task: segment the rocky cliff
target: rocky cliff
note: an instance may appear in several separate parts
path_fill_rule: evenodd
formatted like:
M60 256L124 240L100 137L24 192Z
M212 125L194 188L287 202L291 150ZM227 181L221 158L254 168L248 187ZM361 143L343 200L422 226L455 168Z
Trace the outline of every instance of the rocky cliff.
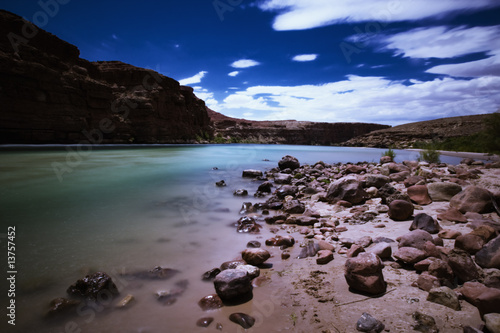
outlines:
M339 144L352 138L358 136L377 130L389 128L391 126L365 123L323 123L291 120L283 121L252 121L228 117L209 109L209 114L212 119L216 137L217 136L228 141L239 142L273 143L288 144L319 145L328 145Z
M480 132L485 129L485 117L488 115L475 115L471 116L464 116L438 119L434 120L418 122L401 125L386 129L378 130L347 141L342 145L351 146L357 146L383 148L393 147L396 148L407 148L411 147L417 142L429 143L433 141L441 141L447 138L460 137L472 135Z
M78 48L35 26L16 15L0 10L0 144L55 143L61 144L82 143L176 143L193 142L198 138L211 136L212 130L204 102L196 97L191 88L180 86L177 81L150 70L140 68L120 62L90 62L79 58Z

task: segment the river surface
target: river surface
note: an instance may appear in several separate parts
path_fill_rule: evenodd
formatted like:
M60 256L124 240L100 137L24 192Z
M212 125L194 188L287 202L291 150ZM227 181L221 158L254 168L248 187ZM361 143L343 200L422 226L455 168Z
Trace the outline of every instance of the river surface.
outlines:
M260 183L240 177L244 169L270 170L284 155L294 155L303 164L349 162L378 162L384 149L270 145L196 145L97 149L77 147L66 148L9 150L0 152L0 237L2 256L2 275L7 275L7 227L15 227L15 298L8 298L6 278L2 278L2 310L10 299L16 299L16 327L7 324L6 316L2 315L1 332L192 332L201 330L194 325L197 319L207 315L195 304L204 296L214 293L213 285L200 280L201 274L225 261L235 259L249 240L256 239L255 235L237 234L231 224L237 221L242 203L265 201L252 196ZM60 320L47 320L45 316L51 299L66 296L67 287L87 274L102 270L113 277L120 291L120 298L130 293L137 299L129 309L115 310L113 306L80 312ZM174 278L164 281L131 281L119 277L121 273L149 270L156 266L168 267L181 271ZM172 289L179 280L189 280L186 291L173 305L163 306L154 297L155 291ZM415 160L418 156L417 152L397 150L396 161ZM233 190L245 188L251 195L244 199L233 196ZM458 164L461 158L441 156L443 162ZM216 188L214 182L224 179L228 187ZM235 331L235 326L225 326L224 331Z

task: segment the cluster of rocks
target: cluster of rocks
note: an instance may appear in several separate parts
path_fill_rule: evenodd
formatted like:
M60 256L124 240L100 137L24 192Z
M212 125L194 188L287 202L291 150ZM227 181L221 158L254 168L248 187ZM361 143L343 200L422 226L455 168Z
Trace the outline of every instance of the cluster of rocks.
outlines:
M463 299L477 307L491 332L497 332L492 323L500 308L500 223L493 213L498 210L499 194L472 184L474 180L479 178L483 169L497 166L466 160L458 166L408 161L399 164L385 158L379 163L338 164L331 165L320 161L312 165L301 165L293 156L285 156L276 167L264 173L256 170L245 170L242 175L262 182L253 196L257 198L267 197L266 202L254 204L245 203L241 212L244 216L237 223L238 232L258 232L263 226L257 222L265 222L273 233L292 228L304 235L299 258L316 257L317 264L324 265L333 260L335 251L346 256L344 277L351 290L369 295L382 295L388 290L383 273L384 264L395 268L414 269L419 275L413 285L428 292L427 300L459 311L461 307L459 299ZM342 237L341 233L349 228L340 224L364 224L385 216L394 221L412 221L409 231L396 239L363 237L357 240ZM287 249L296 243L292 236L277 236L265 242L269 246L281 246L283 261L291 257ZM270 253L265 250L247 249L242 254L244 260L241 264L261 265ZM425 206L439 201L450 202L446 210L434 217L424 213L414 214ZM441 227L439 221L450 223L468 223L473 232L465 234ZM248 276L240 268L238 274L231 271L215 279L242 278L244 285L250 286ZM361 322L374 321L374 328L366 330L358 323L357 330L379 332L384 328L368 314L364 314ZM427 327L419 321L429 322L426 314L414 313L415 327ZM216 287L218 297L225 293L219 282ZM380 222L374 226L383 229L387 224ZM393 254L392 245L397 243L397 249ZM320 210L322 204L329 209ZM340 214L330 214L332 209ZM249 291L247 286L241 293ZM223 285L232 284L226 280Z

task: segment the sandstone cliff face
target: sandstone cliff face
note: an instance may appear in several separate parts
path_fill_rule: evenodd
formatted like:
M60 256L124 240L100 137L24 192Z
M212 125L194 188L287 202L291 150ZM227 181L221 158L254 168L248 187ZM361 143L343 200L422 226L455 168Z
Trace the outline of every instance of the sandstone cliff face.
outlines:
M357 146L381 148L386 148L390 147L399 148L408 148L413 146L417 142L425 142L440 141L446 138L468 136L478 133L485 129L485 124L484 120L487 115L474 115L472 116L464 116L438 119L401 125L386 129L375 131L359 137L356 137L344 143L345 146Z
M140 68L119 62L103 62L93 63L79 58L79 50L74 46L28 23L16 15L0 10L0 144L31 144L54 143L60 144L83 143L177 143L194 142L196 138L211 136L212 130L204 102L196 97L190 87L181 87L177 81L150 70Z
M209 114L213 122L216 135L231 139L237 141L247 141L261 143L297 144L308 145L328 145L339 144L352 138L358 136L377 130L389 128L390 126L385 125L362 123L322 123L290 120L286 121L252 121L241 119L231 118L211 110L209 110Z

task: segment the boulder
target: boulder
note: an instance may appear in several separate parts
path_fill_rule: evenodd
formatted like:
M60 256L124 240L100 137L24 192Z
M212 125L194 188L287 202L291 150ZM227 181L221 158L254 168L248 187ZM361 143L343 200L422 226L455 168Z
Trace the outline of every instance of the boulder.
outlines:
M438 288L442 285L441 284L438 278L432 275L431 276L428 272L424 272L418 276L416 283L417 287L421 289L422 290L429 292L432 288Z
M271 182L267 181L259 185L259 186L257 191L263 193L271 193L272 191L273 184Z
M350 288L354 290L374 295L382 293L386 291L386 284L382 273L383 265L379 257L372 253L361 253L358 257L346 259L345 268L345 278Z
M258 178L263 176L263 175L262 171L258 170L249 169L242 171L242 177L249 178Z
M424 230L430 233L430 234L434 234L438 233L441 229L439 223L430 216L424 213L417 214L414 218L412 225L410 226L410 230L418 230L416 229Z
M283 236L277 235L276 236L270 239L266 240L266 242L265 242L267 246L279 246L292 247L295 243L295 239L290 235Z
M242 259L247 263L251 265L258 266L263 264L266 260L270 258L270 254L267 250L259 248L248 248L250 249L245 249L242 253Z
M390 259L392 255L392 249L390 244L385 242L381 242L375 244L366 250L368 250L367 252L373 253L383 260L386 259Z
M288 200L290 201L286 201L283 205L283 209L286 213L291 214L301 214L305 212L305 205L301 202L298 200Z
M387 184L391 181L389 177L387 176L376 174L370 174L365 176L363 181L362 182L364 188L376 187L378 189Z
M380 164L384 164L393 162L393 160L391 156L382 156L380 159Z
M110 299L119 294L118 290L116 286L112 280L110 276L103 272L97 272L93 274L85 276L83 279L78 280L67 289L67 293L72 296L76 296L94 301L97 301L101 299Z
M217 293L221 300L226 301L235 301L244 300L251 296L252 291L252 287L251 280L248 274L245 270L235 269L227 269L218 274L214 281L214 286Z
M233 261L228 261L221 264L220 269L222 271L229 269L235 269L240 266L242 265L246 265L246 262L243 260L231 260Z
M462 187L456 183L446 182L438 182L434 183L427 184L427 186L429 195L432 201L450 201L452 198L454 196L462 191Z
M297 158L294 157L289 155L287 155L283 157L282 158L278 163L279 169L282 170L289 169L294 170L300 167L300 164Z
M452 268L449 265L446 261L439 259L434 259L436 260L432 260L428 268L428 273L433 276L437 277L442 285L452 285L453 283L454 276Z
M332 261L334 258L333 252L329 250L319 250L317 254L318 256L316 260L316 263L320 265L323 265L328 263Z
M281 173L277 173L273 175L274 179L274 182L277 184L290 184L292 179L292 176L289 174Z
M432 201L428 193L428 190L426 185L414 185L410 187L408 187L407 192L408 195L412 201L419 205L427 205L431 203L432 203Z
M438 234L439 237L443 239L455 239L460 236L462 235L462 233L458 231L449 229L442 229Z
M456 277L457 277L460 283L464 283L469 281L476 280L480 277L480 273L477 267L469 254L465 251L456 248L451 250L448 254L448 263Z
M236 225L237 227L237 232L242 233L259 233L260 231L261 225L258 224L252 217L246 216L239 219Z
M410 203L404 200L393 200L389 205L389 210L388 214L390 218L396 221L403 221L409 219L413 214L414 210L414 206Z
M356 257L361 253L365 252L364 248L362 246L355 244L351 246L347 252L346 255L348 258Z
M429 241L433 241L432 235L426 231L418 229L408 233L397 238L398 243L399 241L398 247L412 247L423 250L426 242Z
M441 220L445 220L455 222L465 223L468 221L467 220L466 216L461 213L458 209L450 207L446 212L439 214L438 214L437 218Z
M360 174L367 171L368 170L364 167L356 165L348 165L345 170L345 173L348 174Z
M251 265L241 265L236 268L237 269L246 271L248 275L252 280L260 276L260 270L258 267Z
M483 276L482 282L488 287L500 289L500 270L498 269L483 269L483 273L484 277Z
M360 182L355 179L351 178L343 178L334 182L329 186L326 198L330 203L336 203L339 201L346 201L352 204L359 204L363 202L370 197L368 195L364 190Z
M402 172L393 173L389 175L389 178L392 180L390 181L399 182L403 182L406 178L410 176L410 172L408 171L400 171Z
M382 332L385 328L385 325L380 321L376 319L369 314L365 312L365 314L364 312L358 321L357 320L356 327L357 331L364 332L374 333L378 333Z
M457 294L451 289L449 287L443 286L444 287L434 288L430 290L428 295L427 300L428 301L443 305L457 311L461 309Z
M289 185L283 185L277 190L275 194L279 199L283 199L287 196L291 196L295 197L298 191L298 187L297 186Z
M450 206L457 209L462 213L473 212L480 213L482 214L492 212L493 210L492 194L487 190L483 188L476 186L469 186L468 188L453 197L450 201Z
M461 288L455 289L458 293L462 294L465 300L477 307L481 315L489 313L497 313L500 308L500 289L486 287L484 284L477 282L466 282Z
M500 313L490 313L485 315L484 314L483 320L484 318L486 328L487 328L490 333L500 333ZM500 309L497 310L500 312Z
M409 176L404 182L405 187L408 188L415 185L425 183L425 178L420 176Z
M396 259L401 261L407 264L414 264L426 258L426 256L425 252L419 249L412 247L400 247L393 255Z
M490 241L480 250L476 253L475 257L476 263L480 266L484 268L493 268L500 269L500 236L497 236L496 238Z

